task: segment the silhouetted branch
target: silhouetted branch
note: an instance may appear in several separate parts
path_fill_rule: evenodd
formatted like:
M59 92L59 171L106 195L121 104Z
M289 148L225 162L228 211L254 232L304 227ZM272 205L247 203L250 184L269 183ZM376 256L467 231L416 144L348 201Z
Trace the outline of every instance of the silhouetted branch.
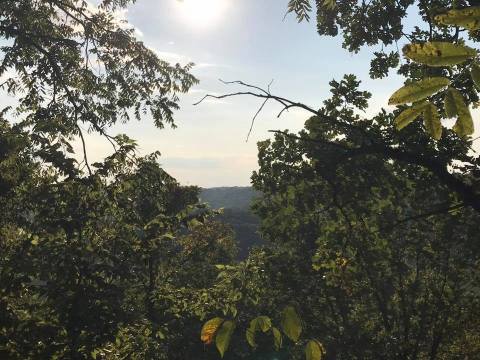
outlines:
M201 104L205 99L210 98L221 99L239 96L250 96L263 99L264 101L255 115L252 122L252 126L255 119L261 111L268 100L273 100L281 104L283 107L278 116L290 108L299 108L305 110L313 115L329 124L337 126L344 130L348 133L353 132L357 134L361 134L365 139L367 144L353 148L343 144L327 139L311 138L311 139L283 132L283 135L303 141L320 143L342 148L347 152L350 157L372 154L376 154L385 158L423 167L427 169L437 176L441 182L461 196L465 204L470 206L480 213L480 194L477 190L474 184L469 181L463 181L462 177L450 172L448 167L450 163L438 159L432 156L403 149L389 143L379 135L367 131L354 123L346 122L326 114L300 102L293 101L280 96L273 95L269 91L254 85L248 84L242 81L232 81L228 82L219 80L226 85L235 84L259 91L258 92L248 91L241 91L220 95L207 94L200 100L193 105Z

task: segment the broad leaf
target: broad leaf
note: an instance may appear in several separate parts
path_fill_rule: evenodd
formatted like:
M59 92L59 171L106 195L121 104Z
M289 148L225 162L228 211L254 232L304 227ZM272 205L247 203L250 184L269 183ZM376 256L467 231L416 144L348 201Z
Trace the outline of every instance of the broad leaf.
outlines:
M201 341L205 343L206 344L211 344L218 329L223 322L225 320L219 317L217 317L207 321L203 326L201 332Z
M444 108L446 117L448 118L452 118L457 116L458 112L457 105L454 96L450 88L445 92L444 104Z
M231 338L235 328L235 323L232 321L228 320L224 322L223 323L218 331L218 332L215 339L216 346L222 358L223 358L224 355L229 346Z
M445 13L437 15L433 18L439 23L445 25L450 25L459 26L465 28L469 30L475 30L480 28L480 7L469 7L461 9L452 9Z
M295 309L291 306L287 306L282 313L281 325L282 329L286 336L290 338L292 341L297 342L300 336L302 329L301 321Z
M442 133L442 125L440 121L440 118L437 107L433 103L428 103L428 105L424 107L423 111L424 125L426 130L430 135L430 136L436 140L440 140Z
M246 338L249 345L253 348L255 348L257 345L255 341L255 337L256 329L250 326L246 331Z
M477 64L473 64L470 72L472 80L477 88L480 89L480 66Z
M324 0L323 2L323 6L328 9L331 10L335 9L336 5L336 0Z
M322 359L325 352L324 348L322 344L316 340L310 340L307 344L305 348L306 360L320 360Z
M450 81L444 77L430 77L404 86L398 90L390 97L389 102L390 105L400 104L404 104L419 101L428 97L436 93L440 90L449 85Z
M474 127L473 120L470 113L469 109L467 108L466 112L462 113L462 115L459 115L458 119L453 127L453 130L461 137L463 137L474 134Z
M277 351L281 348L283 340L282 337L281 333L278 328L274 327L272 327L272 332L274 340L274 347Z
M269 317L265 316L260 316L253 320L256 321L256 325L257 329L262 330L260 331L266 332L271 329L272 323L271 325L271 320Z
M428 103L424 101L420 103L406 109L399 114L395 119L395 125L397 129L397 130L401 130L412 122L418 117L420 116L424 108Z
M246 335L247 341L252 347L256 347L255 337L255 333L258 331L266 332L271 329L272 326L270 317L265 316L258 316L258 317L250 321L250 325L246 331Z
M423 43L409 44L404 46L403 51L405 56L416 62L432 66L449 66L458 64L476 56L477 52L471 48L463 45L455 44L448 42L427 42Z
M458 117L453 129L460 137L467 136L473 134L474 130L474 126L472 117L469 109L465 102L463 97L461 93L457 90L453 88L449 88L448 91L449 103L446 107L446 114L448 111L449 115L454 114Z

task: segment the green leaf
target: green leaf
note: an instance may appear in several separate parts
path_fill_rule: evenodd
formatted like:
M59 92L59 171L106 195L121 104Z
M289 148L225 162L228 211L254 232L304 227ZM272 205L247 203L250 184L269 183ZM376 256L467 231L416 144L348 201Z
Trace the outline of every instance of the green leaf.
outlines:
M300 336L302 329L301 321L295 309L291 306L287 306L282 313L281 325L282 329L286 336L290 338L292 341L297 342Z
M336 5L336 0L324 0L323 2L323 6L328 9L331 10L335 9Z
M267 332L271 327L272 326L270 317L264 316L259 316L253 321L256 321L257 325L256 324L257 328L264 332Z
M428 103L424 101L420 103L413 105L413 106L406 109L399 114L395 119L395 125L397 129L397 130L401 130L415 120L422 112L424 108Z
M477 64L473 64L470 73L471 77L475 85L479 90L480 88L480 66Z
M246 331L246 335L247 341L252 347L256 347L255 337L255 333L258 331L266 332L270 330L272 326L271 320L269 317L265 316L259 316L254 319L250 321L250 324Z
M442 133L442 125L440 121L440 118L437 107L433 103L428 103L428 105L424 107L423 111L424 125L426 130L430 135L430 136L436 140L440 140Z
M465 137L473 134L474 132L474 127L473 120L470 113L469 109L467 107L466 112L462 112L462 115L459 115L459 116L454 126L453 125L453 130L461 137Z
M389 101L389 105L404 104L418 101L426 98L436 93L443 88L449 85L450 80L444 77L430 77L404 86L398 90L390 97Z
M476 56L477 52L471 48L463 45L455 44L448 42L425 42L427 43L406 44L403 49L403 54L407 57L416 62L432 66L449 66L458 64Z
M469 109L464 100L463 96L458 90L453 88L448 88L449 105L446 104L446 114L447 110L450 115L454 113L458 118L453 128L453 130L461 137L467 136L473 134L474 130L474 126L472 117Z
M255 348L257 345L255 341L255 334L256 330L250 326L246 331L246 338L249 345L253 348Z
M325 352L324 348L322 344L316 340L310 340L307 344L305 348L306 360L320 360L322 359Z
M216 317L212 319L207 321L203 326L201 332L201 341L205 343L206 344L211 344L216 333L221 324L223 323L224 319L219 317Z
M277 351L280 350L283 341L281 333L278 328L274 327L272 327L272 332L274 340L274 347Z
M457 106L453 95L449 88L445 93L444 104L445 114L447 118L452 118L457 116L458 112Z
M222 358L223 358L224 355L229 346L231 338L235 328L235 323L232 321L228 320L224 322L218 331L218 332L215 339L216 346Z
M445 13L436 15L433 19L437 22L444 25L450 25L459 26L469 30L475 30L480 28L480 7L468 7L461 9L452 9Z

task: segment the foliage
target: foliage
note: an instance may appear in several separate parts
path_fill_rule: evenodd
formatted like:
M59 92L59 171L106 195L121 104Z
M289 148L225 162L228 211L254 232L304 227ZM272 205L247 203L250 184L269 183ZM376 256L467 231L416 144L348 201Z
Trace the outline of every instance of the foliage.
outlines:
M478 353L480 254L478 239L480 159L471 150L474 125L469 106L477 101L480 76L477 50L470 46L478 41L479 11L474 2L415 1L315 1L319 34L343 37L344 47L357 53L363 45L383 47L373 54L370 75L379 79L399 65L400 55L386 48L406 37L405 62L397 70L407 81L390 99L390 104L400 106L392 112L382 111L370 118L364 114L371 96L352 73L330 83L331 95L318 110L265 92L250 93L265 100L276 99L285 108L300 107L312 113L301 132L277 131L274 139L259 143L259 168L251 178L259 195L254 207L266 245L252 249L244 259L237 261L238 248L232 230L198 199L199 188L181 185L158 165L158 152L139 158L134 141L125 135L109 136L109 126L150 113L158 127L173 123L173 111L178 108L178 96L196 82L188 66L170 65L134 37L136 32L114 14L133 0L103 0L98 7L81 0L17 1L0 2L0 37L2 41L1 88L18 99L17 106L0 110L0 335L0 357L8 359L216 359L280 358L297 359L445 359L474 357ZM101 162L90 164L82 129L100 134L113 144L113 153ZM309 0L290 0L287 8L301 20L308 20L313 7ZM427 28L415 27L407 34L402 22L414 8ZM71 143L78 137L84 146L80 164ZM458 118L452 129L443 127L442 118ZM468 41L459 36L468 32Z
M465 1L449 3L442 1L431 2L421 0L417 2L411 1L390 2L381 0L365 3L356 3L340 0L333 6L328 6L320 1L316 1L318 33L322 35L336 36L341 28L344 40L342 45L350 51L357 52L364 45L382 45L382 51L374 53L375 58L372 60L370 74L373 78L388 76L388 69L398 67L398 55L392 52L388 55L384 52L384 48L403 40L409 41L403 48L403 54L409 61L398 68L398 73L405 76L407 85L396 92L390 99L390 104L399 104L419 101L428 97L440 110L436 126L431 126L431 120L424 120L425 130L437 141L442 135L440 118L457 117L457 121L453 129L459 137L467 137L473 134L474 126L468 106L478 100L477 88L474 84L478 83L478 50L465 45L467 40L477 42L480 19L480 9L475 1ZM447 86L460 91L456 95L456 101L462 109L461 112L449 112L447 102L441 103L438 92ZM309 19L308 13L312 10L311 1L292 1L288 10L296 12L299 20ZM415 26L410 30L403 24L408 14L413 12L408 9L413 8L426 27ZM426 86L425 81L441 76L450 82L438 88ZM468 31L468 38L461 38L462 31ZM403 119L398 121L401 125L399 130L406 125ZM405 96L401 99L397 98L399 91ZM421 116L426 117L430 112L424 112ZM449 96L447 91L444 96Z
M324 122L321 117L312 117L306 122L305 129L298 134L278 132L273 142L268 140L259 144L259 169L252 178L256 188L265 195L254 206L262 221L262 233L271 245L270 260L266 267L274 292L285 298L296 299L300 302L305 337L320 340L328 359L395 359L449 358L475 350L475 345L461 351L453 344L476 333L464 324L477 318L478 293L471 287L478 275L479 248L475 233L478 212L458 205L458 196L436 180L435 175L400 161L385 161L381 154L362 152L353 154L342 148L364 141L357 132L347 133L342 123L333 124ZM389 129L394 117L382 111L371 120L363 120L355 113L353 103L339 101L338 90L334 88L332 98L325 101L320 113L341 118L348 122L365 123L371 133L378 128ZM307 345L307 356L325 352L310 341ZM354 85L344 92L359 92Z
M75 160L66 155L73 152L70 142L76 137L83 137L82 128L98 133L120 146L120 139L108 135L108 127L120 121L125 122L133 117L139 120L148 111L158 127L173 123L173 111L178 108L178 93L186 92L197 80L189 73L192 63L186 66L172 65L158 58L154 52L141 42L135 39L135 30L116 17L114 10L131 2L124 0L103 0L97 8L84 0L20 1L7 0L0 3L0 36L4 41L1 48L2 56L0 75L5 78L0 88L18 98L17 114L19 126L30 131L32 145L39 148L37 154L46 162L51 163L68 176L74 176L79 170L74 166ZM90 171L86 150L84 150L84 165Z

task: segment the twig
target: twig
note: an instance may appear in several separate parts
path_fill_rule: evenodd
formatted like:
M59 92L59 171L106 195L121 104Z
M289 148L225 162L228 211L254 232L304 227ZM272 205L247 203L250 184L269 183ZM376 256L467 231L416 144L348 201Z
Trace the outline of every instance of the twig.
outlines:
M265 105L268 101L270 99L266 98L259 108L252 119L250 128L246 138L246 142L248 142L249 138L253 128L255 121L257 117L263 109Z

